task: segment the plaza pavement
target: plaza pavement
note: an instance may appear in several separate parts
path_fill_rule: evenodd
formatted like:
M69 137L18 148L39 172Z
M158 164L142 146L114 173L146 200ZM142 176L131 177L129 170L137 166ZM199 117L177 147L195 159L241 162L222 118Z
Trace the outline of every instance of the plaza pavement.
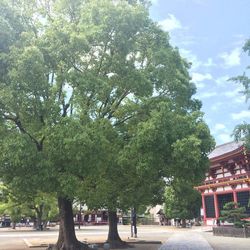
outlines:
M200 233L190 231L192 232L180 232L176 233L167 240L167 242L162 245L159 249L160 250L213 250L213 249L207 241Z
M129 226L119 226L119 231L122 239L128 241L131 247L126 250L250 250L250 239L240 238L226 237L212 236L211 228L205 227L194 227L190 229L185 229L166 226L160 226L138 226L138 238L130 238L129 235L130 230ZM45 250L46 246L38 247L42 244L55 243L57 236L58 228L52 228L51 230L38 233L29 228L19 228L14 233L12 229L7 230L0 227L0 250L25 250L29 249L40 250ZM79 240L86 241L89 243L96 243L105 242L106 238L107 227L99 226L95 227L84 227L80 230L76 229L77 236ZM9 238L10 245L6 244L6 245L1 244L2 238L3 240L6 234ZM16 232L17 238L15 239L10 237ZM84 233L87 229L91 233ZM29 242L31 248L27 247Z

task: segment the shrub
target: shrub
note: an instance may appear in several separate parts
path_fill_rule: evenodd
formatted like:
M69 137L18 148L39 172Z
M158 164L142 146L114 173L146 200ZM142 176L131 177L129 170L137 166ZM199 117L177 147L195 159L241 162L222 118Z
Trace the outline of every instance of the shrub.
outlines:
M226 221L230 223L233 223L235 227L241 228L246 226L249 223L243 220L241 220L249 216L244 212L246 212L246 208L244 207L240 207L239 203L231 202L227 203L226 203L223 208L225 208L221 211L222 217L219 218L221 222L222 221Z

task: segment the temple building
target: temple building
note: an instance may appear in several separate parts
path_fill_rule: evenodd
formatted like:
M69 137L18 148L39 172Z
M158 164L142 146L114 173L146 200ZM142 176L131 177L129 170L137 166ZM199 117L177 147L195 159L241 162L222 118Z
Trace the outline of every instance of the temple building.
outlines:
M246 150L242 142L231 142L216 147L209 155L210 167L202 186L195 187L201 192L202 198L202 202L204 225L213 225L217 219L221 216L221 211L226 203L233 201L238 202L241 206L245 206L250 218L250 208L248 208L250 189L250 152Z

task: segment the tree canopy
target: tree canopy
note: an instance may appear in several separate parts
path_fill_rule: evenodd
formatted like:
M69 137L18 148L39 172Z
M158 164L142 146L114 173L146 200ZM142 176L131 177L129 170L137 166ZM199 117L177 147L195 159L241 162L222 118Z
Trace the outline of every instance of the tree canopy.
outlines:
M181 58L177 48L170 46L168 34L160 29L149 17L146 1L119 1L104 0L82 1L78 0L32 1L25 0L8 2L4 0L0 0L0 27L3 27L3 41L0 48L0 96L0 130L0 168L1 180L12 185L19 192L25 194L44 192L57 194L61 218L61 228L56 249L69 242L75 245L75 249L81 249L74 235L68 232L74 231L72 221L65 221L64 210L68 211L68 217L72 217L72 201L76 197L93 206L100 206L112 209L134 205L155 203L162 199L162 191L167 178L169 182L184 175L194 181L202 176L208 165L207 153L212 149L214 142L202 117L200 101L193 98L195 88L188 73L189 64Z

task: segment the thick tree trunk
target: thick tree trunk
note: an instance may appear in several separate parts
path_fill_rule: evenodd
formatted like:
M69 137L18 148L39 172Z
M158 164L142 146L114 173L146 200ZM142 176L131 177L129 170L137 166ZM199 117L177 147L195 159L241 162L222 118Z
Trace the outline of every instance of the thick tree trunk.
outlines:
M110 211L109 209L108 213L109 227L108 237L107 241L113 249L114 248L120 247L126 245L126 242L122 241L118 233L118 229L117 224L118 221L116 211Z
M72 203L71 201L65 198L59 197L58 200L59 211L60 221L59 235L58 238L57 243L53 246L48 247L48 250L85 250L89 249L87 245L78 241L75 234L75 230L73 218Z

